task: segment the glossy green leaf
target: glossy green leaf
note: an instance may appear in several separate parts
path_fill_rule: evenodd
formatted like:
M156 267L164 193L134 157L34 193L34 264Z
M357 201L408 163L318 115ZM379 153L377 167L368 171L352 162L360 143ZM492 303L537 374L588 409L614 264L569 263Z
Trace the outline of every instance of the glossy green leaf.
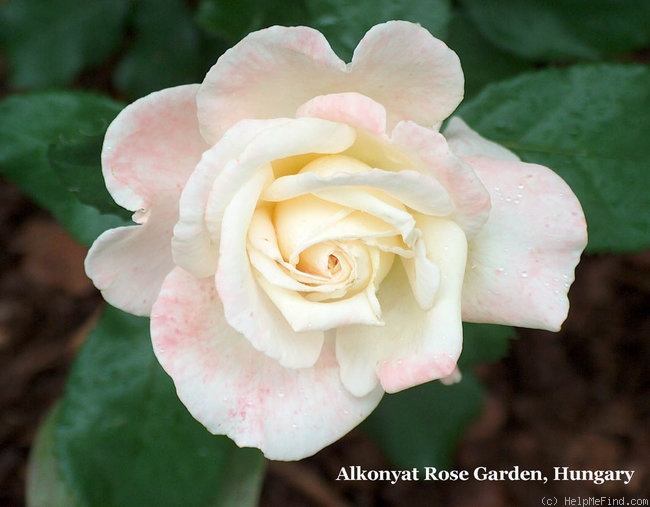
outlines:
M287 26L307 24L307 15L303 0L294 0L289 4L284 0L202 0L199 5L197 16L197 21L209 34L221 38L232 45L236 43L249 33L273 25L282 25Z
M624 252L650 248L650 197L650 179L646 175L650 162L650 144L647 139L650 128L650 68L638 65L599 64L539 71L489 86L474 99L462 105L458 113L478 132L516 152L523 160L542 164L553 169L567 181L579 198L586 214L589 231L589 252Z
M58 412L58 405L56 405L39 429L31 449L27 470L26 485L26 507L80 507L72 493L61 477L59 463L54 451L54 439L53 430L55 426Z
M465 95L466 99L474 95L489 83L511 77L524 71L531 70L532 66L529 62L499 49L487 40L475 27L463 12L454 12L449 27L449 33L445 40L451 49L457 53L460 59L465 79Z
M119 48L130 3L129 0L57 0L53 1L11 0L0 5L0 46L4 49L7 59L9 85L16 88L40 88L68 84L82 71L100 63Z
M534 60L552 60L597 59L605 56L629 52L650 45L650 1L641 0L460 0L462 5L485 37L504 50Z
M127 222L133 213L116 204L106 188L102 173L100 158L104 135L108 125L106 121L102 120L95 125L88 125L86 130L79 130L70 134L61 135L58 140L49 145L47 155L51 167L69 192L73 194L81 203L89 205L105 214L112 214L122 218Z
M417 22L426 28L437 37L444 38L450 18L451 13L449 0L426 0L414 2L399 2L392 0L361 0L353 2L346 0L306 0L307 7L311 21L310 25L322 31L339 57L346 61L350 61L354 49L368 29L374 25L383 22L396 19Z
M437 381L428 383L391 395L386 395L378 407L362 425L363 429L375 439L395 467L406 469L416 467L433 466L443 468L451 466L458 442L466 430L479 416L482 408L483 390L471 372L463 372L462 382L448 386Z
M67 139L82 137L87 132L96 132L100 125L106 125L121 109L121 105L107 98L91 94L78 92L53 92L11 96L0 102L0 172L10 181L17 185L38 204L48 210L81 242L88 245L105 229L124 224L124 220L114 215L102 215L95 207L82 204L68 189L49 163L48 154L51 146L60 146ZM96 163L81 166L80 170L98 171L100 152L96 152ZM85 153L91 157L93 153Z
M133 28L135 34L133 41L116 67L114 79L118 89L126 93L131 97L136 98L157 90L181 84L200 82L210 65L215 62L219 54L210 55L209 64L206 58L203 37L193 18L193 14L182 0L138 0L134 5Z
M192 417L178 399L171 380L158 364L151 347L148 319L134 317L109 307L105 311L98 325L80 352L71 372L54 430L55 450L58 457L62 476L82 506L139 507L251 506L256 504L264 472L264 458L257 449L240 449L226 437L212 435Z

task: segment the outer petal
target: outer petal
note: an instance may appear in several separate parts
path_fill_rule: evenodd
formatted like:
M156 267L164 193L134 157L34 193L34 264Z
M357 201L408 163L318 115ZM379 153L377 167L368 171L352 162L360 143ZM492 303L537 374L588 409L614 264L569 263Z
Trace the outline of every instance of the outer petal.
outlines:
M467 159L491 193L492 208L488 221L478 235L470 241L468 266L463 291L463 318L468 321L487 322L553 330L558 330L568 311L567 291L574 278L574 269L587 242L585 218L578 200L564 181L546 167L521 162L500 160L477 156Z
M152 336L154 349L159 361L174 380L179 397L195 418L216 434L226 434L239 445L259 447L269 459L292 460L307 457L344 435L365 418L376 407L383 393L379 388L360 398L353 397L340 383L338 369L331 346L327 346L313 368L296 370L287 369L252 348L248 341L227 325L211 279L197 279L177 268L166 280L152 315Z
M400 121L408 119L428 127L437 125L450 115L462 101L464 90L464 78L458 56L443 43L419 25L403 21L391 21L371 28L357 46L350 67L350 71L357 90L384 105L388 113L389 130Z
M342 381L351 392L360 396L375 388L378 378L386 392L396 392L432 380L446 377L453 373L462 347L462 327L460 311L460 295L466 258L466 242L464 232L451 221L419 215L418 226L423 230L429 259L440 268L440 283L433 309L422 311L414 298L407 278L400 263L395 263L389 275L382 283L378 294L386 326L380 327L354 326L339 328L337 332L336 351L341 370Z
M140 99L128 106L116 117L107 130L102 151L102 166L107 188L117 203L130 210L148 209L159 193L179 194L207 146L199 133L196 109L196 95L199 85L185 85L156 92ZM166 205L158 199L158 204Z
M199 111L203 134L209 143L214 143L231 125L244 118L267 118L293 116L300 105L317 96L347 92L356 92L367 96L387 107L389 130L400 120L408 118L427 126L436 125L449 115L461 101L463 93L463 75L458 58L454 52L419 25L401 21L393 21L373 27L360 42L348 67L336 56L320 32L306 27L273 27L252 33L224 54L208 73L199 93Z
M250 34L223 54L207 74L198 96L199 114L203 134L210 144L216 142L226 130L239 121L246 118L255 119L282 117L293 117L299 105L316 96L331 92L345 91L342 87L342 78L346 70L345 63L337 57L322 34L316 30L305 27L285 27L275 26Z
M123 110L108 128L101 159L107 187L118 204L137 212L134 219L143 225L110 230L101 235L90 250L86 262L86 272L111 304L133 314L148 315L165 275L174 267L171 256L171 229L178 216L178 199L182 188L206 146L199 133L195 102L198 85L188 85L156 92L135 102Z
M106 231L94 242L86 258L85 265L86 272L109 303L127 312L143 316L149 315L151 307L156 299L164 278L174 267L171 255L170 243L171 239L171 228L176 218L176 209L174 205L156 206L144 224L117 228ZM163 200L172 202L177 196L158 196Z

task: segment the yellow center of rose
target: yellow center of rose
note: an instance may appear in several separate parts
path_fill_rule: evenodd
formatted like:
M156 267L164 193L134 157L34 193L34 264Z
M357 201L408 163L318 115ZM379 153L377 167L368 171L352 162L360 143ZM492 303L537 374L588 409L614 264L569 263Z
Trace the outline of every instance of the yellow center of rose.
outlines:
M370 288L374 292L391 269L396 252L408 255L409 248L396 228L378 216L356 206L346 204L345 193L361 193L396 213L405 213L406 209L401 203L380 190L358 186L328 188L304 192L287 199L271 203L262 200L254 214L249 235L249 247L262 244L259 234L264 231L267 255L284 276L266 270L271 267L253 254L251 258L253 264L270 283L278 283L281 277L285 286L289 285L308 301L331 301L350 297ZM354 158L343 155L328 155L316 158L302 167L297 175L311 174L325 179L334 175L364 173L371 170L370 166ZM288 285L288 278L296 282ZM287 174L284 178L297 177Z

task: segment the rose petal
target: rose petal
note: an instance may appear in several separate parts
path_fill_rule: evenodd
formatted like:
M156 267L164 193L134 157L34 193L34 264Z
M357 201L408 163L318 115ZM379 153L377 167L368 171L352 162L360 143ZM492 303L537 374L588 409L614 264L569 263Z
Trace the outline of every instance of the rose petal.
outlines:
M330 345L326 346L318 361L312 368L294 370L285 368L252 348L246 339L229 327L224 318L220 303L210 279L197 279L177 268L167 278L153 312L151 330L154 350L162 366L173 378L179 397L194 417L215 434L226 434L240 446L259 447L270 460L292 460L307 457L344 435L365 418L376 407L383 393L379 388L360 398L352 396L340 383L337 365Z
M284 119L242 121L228 131L216 145L205 153L187 183L180 200L180 219L174 230L173 248L175 262L198 277L209 276L215 272L218 258L219 231L225 207L234 194L257 169L273 160L307 152L322 153L343 151L354 142L355 132L350 127L318 119L305 118L300 120Z
M419 240L414 243L413 252L414 258L402 258L402 262L412 290L413 295L419 306L423 310L429 310L434 304L440 283L440 268L428 258L424 241Z
M568 310L567 292L574 278L574 271L587 240L585 219L579 202L566 183L547 167L510 160L506 161L476 156L467 159L492 195L492 208L488 221L479 234L470 241L468 267L463 292L463 318L468 321L487 322L545 329L557 331L566 317Z
M395 263L392 270L382 283L378 295L385 323L384 327L371 328L362 326L351 326L337 329L336 352L341 369L341 381L354 395L361 396L375 388L379 378L384 389L388 392L394 392L435 379L446 377L454 371L462 346L462 326L460 312L460 295L466 259L466 242L464 232L452 221L419 215L417 219L419 228L423 231L429 260L440 268L440 285L433 308L427 311L421 310L414 298L408 280L400 263Z
M469 165L452 153L444 137L437 132L422 127L410 121L405 121L398 124L392 134L392 141L397 145L408 151L416 167L424 173L435 179L445 187L453 202L454 210L451 216L463 229L469 237L475 235L481 228L487 219L490 207L490 196L480 180Z
M172 226L177 216L175 206L166 205L152 206L153 211L142 225L115 228L105 232L95 241L90 249L85 261L86 272L107 301L114 306L130 313L143 316L148 316L165 277L174 267L170 247ZM171 203L177 195L167 196L162 195L157 197Z
M386 130L386 111L383 106L370 98L360 94L351 92L347 93L324 95L314 98L297 108L296 117L315 117L347 124L353 127L363 129L379 136L385 136Z
M102 152L102 168L107 188L117 203L129 210L149 209L153 201L166 205L155 197L161 193L178 195L207 146L199 133L196 109L196 95L199 85L185 85L153 93L136 101L123 109L107 129ZM173 207L177 206L177 199L173 199Z
M346 149L353 143L356 136L355 130L346 125L314 118L302 118L289 120L262 130L238 157L225 166L215 181L206 209L205 220L212 237L218 237L224 211L232 196L250 176L267 164L279 159L307 153L338 153Z
M416 171L406 170L395 172L367 167L366 171L362 172L355 170L348 157L343 155L319 158L308 166L328 165L328 174L319 173L316 169L278 178L264 191L263 198L269 201L283 201L303 194L314 193L325 198L329 195L336 196L343 192L350 192L352 189L338 187L362 187L362 192L367 193L369 188L380 190L399 202L422 213L442 216L451 213L452 209L450 198L444 187L434 179ZM339 168L338 172L334 172L335 168Z
M203 135L210 144L215 143L227 129L242 119L258 119L284 117L294 117L297 107L316 96L332 91L342 91L339 84L346 69L346 64L334 54L324 36L315 29L304 27L286 27L274 26L248 35L232 48L225 52L207 74L198 95L199 118Z
M336 56L321 33L308 27L272 27L250 34L223 55L207 74L198 96L201 131L209 144L215 143L228 128L244 118L293 117L299 106L317 96L347 92L356 92L369 97L387 108L389 130L401 119L409 118L426 126L436 125L449 115L461 101L463 93L463 76L458 58L454 52L419 25L401 21L394 21L374 26L360 42L348 67Z
M350 67L350 73L358 91L387 107L389 130L400 121L407 119L428 127L437 125L450 115L462 100L464 92L464 78L458 56L441 41L433 36L420 25L403 21L391 21L371 27L357 46Z
M298 293L294 291L270 284L265 279L260 277L258 281L269 297L284 316L286 320L294 331L298 332L317 331L326 331L341 326L346 326L355 324L374 327L383 325L384 323L381 318L380 306L377 300L373 286L348 298L324 302L308 300Z
M226 209L223 218L219 263L216 273L216 286L223 304L226 318L230 325L249 339L254 348L277 360L281 365L293 368L303 368L312 366L318 358L324 339L323 333L319 331L296 333L261 289L253 274L248 258L246 248L247 230L261 191L272 176L270 166L266 166L266 170L260 170L235 194Z

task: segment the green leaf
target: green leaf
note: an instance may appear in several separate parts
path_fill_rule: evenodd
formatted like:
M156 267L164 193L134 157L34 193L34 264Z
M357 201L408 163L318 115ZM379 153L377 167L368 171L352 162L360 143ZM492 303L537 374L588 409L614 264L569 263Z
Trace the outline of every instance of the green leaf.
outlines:
M50 92L11 96L0 103L0 172L10 181L17 185L38 204L48 210L81 242L88 245L104 230L124 224L124 220L114 215L101 215L96 208L80 203L67 189L48 161L48 151L53 144L65 143L64 139L76 138L86 132L96 132L98 125L106 125L123 106L107 98L82 92ZM99 151L96 166L91 164L89 170L99 170ZM53 148L54 152L62 148Z
M539 71L489 86L473 100L462 105L458 113L473 128L486 137L516 152L523 160L538 163L551 168L566 180L580 200L586 215L589 229L589 252L627 252L650 248L648 213L650 209L650 179L646 176L650 163L650 144L647 139L650 128L650 68L638 65L599 64Z
M115 215L128 222L132 213L116 204L106 188L102 173L100 158L104 135L108 124L106 120L101 120L95 125L89 124L86 130L80 130L68 135L63 135L55 142L48 147L48 160L53 170L61 180L68 191L75 195L80 202L93 207L102 213Z
M239 449L226 437L212 435L192 417L178 399L171 380L159 365L153 353L149 337L149 321L107 307L98 325L80 352L71 372L54 430L55 446L62 477L84 506L186 507L205 506L256 505L264 472L264 459L257 449Z
M596 59L609 55L621 54L645 47L650 44L650 3L646 0L570 0L560 1L538 0L461 0L461 4L466 10L478 28L487 39L504 50L532 60L548 60Z
M135 98L146 95L151 92L181 84L200 82L208 68L201 34L186 3L180 0L140 0L134 3L133 29L135 34L133 42L116 68L114 79L117 88ZM210 64L215 62L219 54L210 55Z
M129 0L59 0L53 1L11 0L0 7L0 46L4 49L7 60L9 85L16 88L39 88L69 84L79 72L102 62L119 47L127 13L130 4Z
M53 430L56 424L55 420L58 413L58 404L51 411L39 430L31 449L27 470L26 485L26 506L31 507L79 507L78 503L62 479L60 474L59 463L54 452L54 439Z
M461 356L459 360L459 366L462 372L476 364L494 362L499 360L507 355L511 339L515 338L515 331L512 327L488 324L463 323L463 324L463 348Z
M249 33L273 25L303 25L307 23L307 15L303 0L293 0L289 6L285 0L202 0L199 5L197 16L197 20L200 25L207 33L223 39L232 45L236 43Z
M432 0L412 2L397 2L393 0L361 0L353 2L346 0L306 0L307 6L311 20L310 25L322 31L339 57L346 61L350 61L354 49L365 33L375 24L395 19L416 22L428 29L435 36L444 39L451 14L450 0Z
M362 425L363 429L374 438L395 466L404 469L415 467L433 466L443 468L451 466L453 462L453 456L458 442L466 430L479 416L482 408L483 390L471 372L463 372L462 382L449 386L436 382L431 382L391 395L386 395L378 407Z
M463 377L460 383L448 386L438 381L428 383L394 394L386 395L379 406L361 427L374 438L394 465L403 468L431 466L446 468L452 465L457 445L467 429L481 414L484 391L472 372L472 365L499 360L507 354L510 340L514 335L513 327L463 323L464 342L459 364Z
M459 55L465 78L465 97L468 98L474 95L490 82L501 80L508 77L512 77L526 70L532 70L532 66L529 62L497 48L484 37L480 33L463 12L454 12L449 27L449 33L445 41Z

